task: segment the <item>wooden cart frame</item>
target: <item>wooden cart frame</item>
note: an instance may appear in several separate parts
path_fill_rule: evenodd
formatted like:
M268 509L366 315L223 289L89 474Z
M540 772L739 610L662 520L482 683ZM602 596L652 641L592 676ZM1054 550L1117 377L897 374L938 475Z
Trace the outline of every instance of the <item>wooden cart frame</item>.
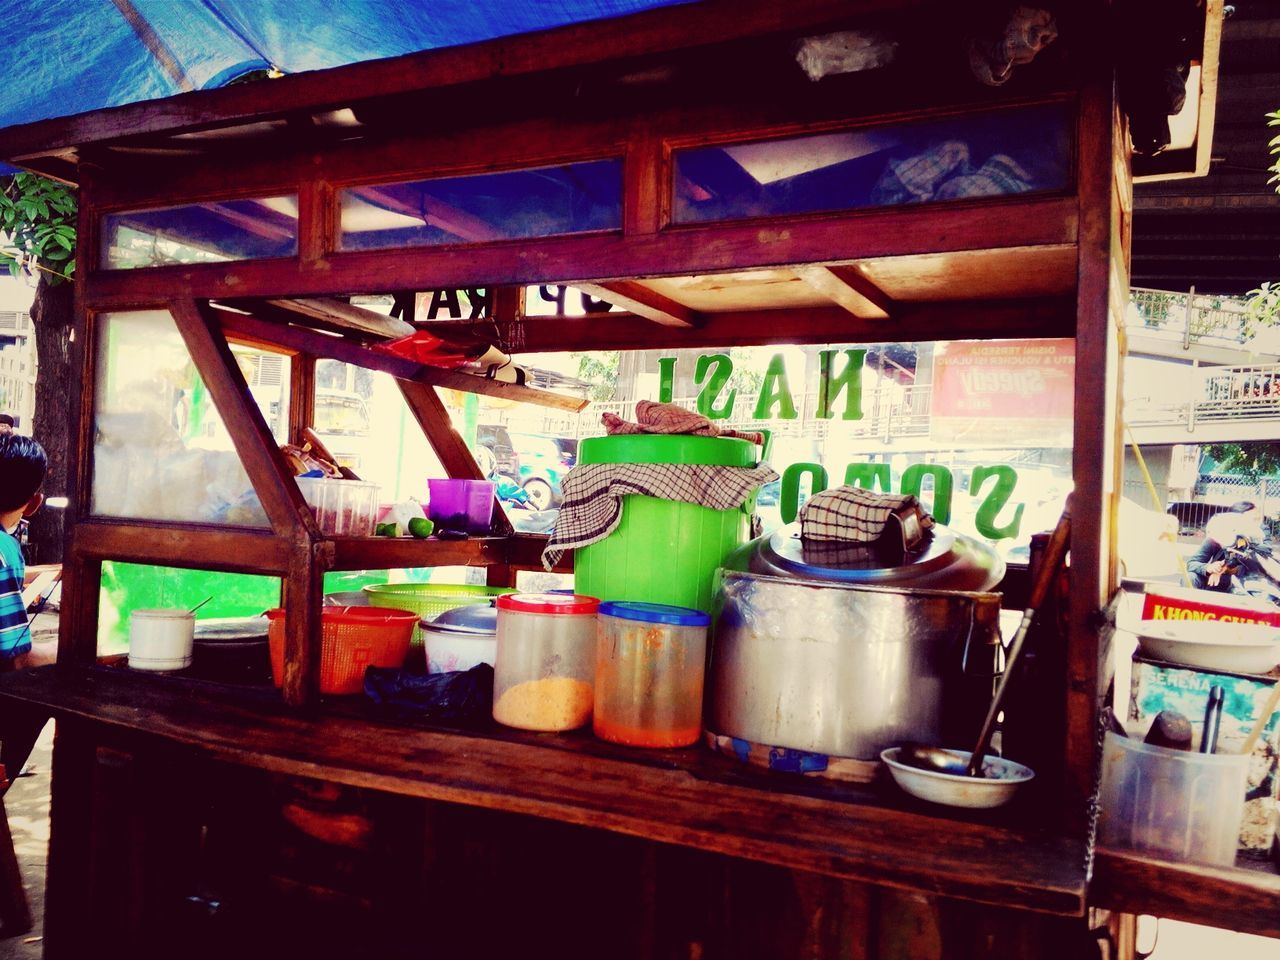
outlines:
M205 757L417 797L522 813L710 850L823 875L1072 917L1093 905L1179 917L1280 935L1275 877L1175 865L1093 848L1090 810L1095 791L1099 711L1112 676L1106 610L1119 581L1113 534L1122 440L1117 412L1132 202L1130 160L1100 5L1068 65L1015 95L969 90L948 98L925 78L889 91L861 78L811 85L804 100L764 94L749 82L749 58L783 51L794 39L902 13L908 2L748 2L678 6L626 18L38 123L0 133L3 158L81 185L77 347L84 365L58 669L7 678L0 698L50 709L67 721L57 748L48 955L73 955L77 935L65 926L91 888L80 851L91 839L93 750L155 738ZM330 357L390 372L450 476L481 475L433 389L439 386L562 405L564 398L407 362L370 349L377 323L356 330L330 299L360 293L482 287L489 291L490 321L503 342L531 351L1017 337L1074 337L1076 348L1072 557L1057 688L1043 716L1064 734L1045 754L1060 792L1047 829L945 819L834 794L745 783L699 757L659 769L603 747L556 751L517 734L495 739L426 731L412 733L415 750L447 764L431 774L402 754L377 759L380 730L317 702L321 578L331 570L462 564L486 566L493 585L537 564L542 539L517 534L499 517L492 536L456 542L330 537L320 533L231 354L233 340L290 353L293 439L312 421L315 359ZM672 155L684 147L836 131L1052 103L1070 112L1073 152L1067 189L980 200L691 224L672 224ZM103 313L156 308L170 312L223 418L271 525L266 531L108 518L91 514L97 333ZM97 669L97 587L106 559L282 576L287 629L283 701ZM620 231L372 251L341 250L338 194L345 187L600 158L623 161ZM104 271L97 264L103 218L122 211L285 194L298 196L297 257ZM645 278L787 271L826 304L742 311L697 309L645 283ZM525 317L519 290L536 282L568 283L624 307L627 313L573 318ZM666 82L623 100L621 77L673 76L696 62L741 82L673 96ZM315 129L316 115L351 108L385 120L351 142ZM268 131L252 152L201 136L256 128ZM439 106L441 120L398 131L384 117ZM914 296L877 286L875 274L915 277ZM1213 62L1220 3L1209 3L1205 62ZM620 98L615 110L577 94L595 84ZM948 296L925 290L923 277L947 284ZM173 158L185 135L201 146Z

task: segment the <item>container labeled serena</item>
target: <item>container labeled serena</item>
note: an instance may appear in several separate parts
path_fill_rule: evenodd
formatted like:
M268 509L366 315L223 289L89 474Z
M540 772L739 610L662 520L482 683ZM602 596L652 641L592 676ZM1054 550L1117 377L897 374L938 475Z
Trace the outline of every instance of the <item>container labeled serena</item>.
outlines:
M710 618L705 612L683 607L641 602L602 603L599 610L593 727L596 736L608 741L639 747L672 748L692 745L700 738L706 642Z
M562 594L512 594L497 598L497 646L494 667L494 719L505 725L526 730L548 732L572 730L586 725L591 719L594 697L597 598Z

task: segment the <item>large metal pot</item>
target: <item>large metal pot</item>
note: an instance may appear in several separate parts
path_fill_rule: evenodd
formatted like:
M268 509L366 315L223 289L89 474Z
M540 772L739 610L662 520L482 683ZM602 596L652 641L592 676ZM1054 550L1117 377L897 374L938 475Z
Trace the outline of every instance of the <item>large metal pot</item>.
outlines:
M724 569L718 596L709 673L706 724L708 731L762 745L872 761L883 748L907 741L950 745L976 737L1000 665L999 594L982 591L840 583ZM933 562L933 574L950 565L954 575L940 582L992 585L1003 571L1003 564L985 559L985 546L951 534L946 551L933 551L933 561L960 541L963 561ZM876 582L878 568L865 566L866 579ZM939 582L929 571L916 570L926 581ZM897 579L913 584L919 577L898 575Z

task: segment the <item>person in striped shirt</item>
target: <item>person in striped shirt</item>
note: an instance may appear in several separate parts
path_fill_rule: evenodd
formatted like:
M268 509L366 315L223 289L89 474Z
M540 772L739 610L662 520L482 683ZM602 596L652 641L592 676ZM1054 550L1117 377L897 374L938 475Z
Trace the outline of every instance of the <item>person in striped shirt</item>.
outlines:
M44 501L41 490L47 467L47 458L42 446L29 437L12 433L0 434L0 673L23 666L20 660L32 647L26 605L23 596L25 562L16 533L24 518L34 513Z

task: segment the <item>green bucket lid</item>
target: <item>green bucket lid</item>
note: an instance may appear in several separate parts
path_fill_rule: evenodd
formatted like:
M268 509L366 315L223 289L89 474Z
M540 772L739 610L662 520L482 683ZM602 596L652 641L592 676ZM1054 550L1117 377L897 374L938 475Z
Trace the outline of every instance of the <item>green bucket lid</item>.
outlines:
M578 462L582 464L654 463L659 464L689 464L746 467L755 466L759 457L759 450L755 444L741 438L711 437L682 434L622 434L584 439L579 446Z

